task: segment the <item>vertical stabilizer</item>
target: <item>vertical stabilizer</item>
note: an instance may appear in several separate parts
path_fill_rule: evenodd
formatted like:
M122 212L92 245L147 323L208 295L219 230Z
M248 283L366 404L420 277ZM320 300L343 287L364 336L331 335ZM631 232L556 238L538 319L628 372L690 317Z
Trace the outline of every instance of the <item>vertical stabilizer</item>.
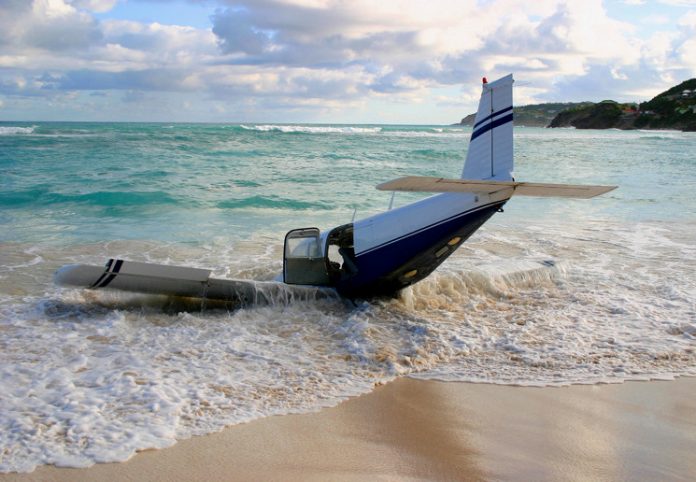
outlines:
M512 179L513 166L513 119L512 92L513 78L511 73L493 82L487 83L484 78L482 92L464 167L462 175L462 179L498 180L507 181Z

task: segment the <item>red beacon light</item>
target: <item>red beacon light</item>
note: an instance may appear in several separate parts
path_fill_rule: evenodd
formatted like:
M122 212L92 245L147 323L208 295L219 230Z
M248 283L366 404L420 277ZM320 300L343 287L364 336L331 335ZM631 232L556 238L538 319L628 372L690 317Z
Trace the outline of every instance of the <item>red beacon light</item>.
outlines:
M488 82L486 77L484 76L482 79L482 83L485 84L489 83Z

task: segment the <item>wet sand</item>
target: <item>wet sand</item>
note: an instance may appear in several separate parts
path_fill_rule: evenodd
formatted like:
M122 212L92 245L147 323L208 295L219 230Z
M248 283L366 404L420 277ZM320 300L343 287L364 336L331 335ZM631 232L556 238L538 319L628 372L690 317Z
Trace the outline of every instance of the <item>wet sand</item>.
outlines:
M638 480L696 480L696 378L684 378L673 381L630 382L625 384L539 388L439 382L399 379L370 393L317 413L271 417L228 428L219 433L185 440L168 449L141 452L123 464L99 464L87 469L41 467L29 474L0 474L0 481L40 481L247 480Z

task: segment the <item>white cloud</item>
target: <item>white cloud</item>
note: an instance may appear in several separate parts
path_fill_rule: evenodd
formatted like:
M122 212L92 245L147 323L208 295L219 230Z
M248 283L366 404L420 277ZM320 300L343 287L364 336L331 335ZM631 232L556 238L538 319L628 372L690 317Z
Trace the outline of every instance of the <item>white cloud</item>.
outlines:
M70 4L78 8L87 10L99 13L108 12L114 7L118 0L68 0Z
M525 63L523 59L534 56L534 65L554 66L557 75L576 74L588 63L609 60L623 65L637 63L641 46L630 38L631 26L609 18L598 0L586 2L539 2L531 5L527 2L499 0L483 8L475 2L387 2L375 9L359 1L348 3L328 0L312 8L290 2L261 1L248 2L243 10L233 9L218 12L213 18L214 30L225 53L236 54L234 62L252 65L294 65L308 67L327 64L336 68L357 63L374 70L387 66L403 75L419 78L427 77L434 83L462 82L463 69L469 72L468 77L478 77L481 66L495 70L500 60L518 57L516 63L503 60L502 66ZM516 15L500 13L514 11Z
M696 72L696 38L692 38L687 40L678 47L677 52L680 60L685 67L690 68L692 72Z
M612 68L610 71L612 78L618 80L628 80L629 78L628 76L617 68Z
M671 61L670 57L673 51L673 44L678 40L679 36L676 32L657 32L645 43L642 49L642 60L656 70L663 70L668 69Z
M682 27L696 31L696 10L688 12L680 18L677 22L678 26Z
M55 52L88 48L100 40L101 34L97 22L86 13L80 12L62 0L34 0L33 3L16 1L0 4L0 44L8 51L25 51L29 49L35 49Z
M575 1L557 0L493 0L486 2L471 0L398 0L377 3L371 0L236 0L200 3L211 7L212 30L123 20L98 21L91 13L111 10L117 0L36 0L0 2L0 94L54 97L63 92L122 91L110 98L165 103L162 98L144 93L173 92L262 109L332 109L359 108L374 98L382 102L444 102L436 92L462 85L473 99L481 75L492 77L513 71L534 86L521 90L523 98L569 100L574 96L603 96L660 85L668 78L679 78L696 73L692 54L696 12L689 12L648 39L641 39L633 25L609 16L600 0ZM13 80L22 77L23 87Z
M674 6L685 7L696 7L696 0L659 0L660 2L661 3Z

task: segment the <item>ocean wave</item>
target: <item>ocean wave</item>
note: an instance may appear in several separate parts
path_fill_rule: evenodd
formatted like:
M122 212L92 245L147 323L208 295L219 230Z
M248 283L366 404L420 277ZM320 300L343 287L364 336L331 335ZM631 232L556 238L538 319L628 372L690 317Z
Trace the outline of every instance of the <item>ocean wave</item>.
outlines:
M404 129L402 130L389 130L384 132L384 134L393 137L416 138L456 138L460 137L465 138L469 138L471 134L471 130L459 129L446 130L430 129Z
M321 134L328 133L358 134L377 133L382 131L382 127L367 127L345 126L314 126L292 125L239 125L242 129L254 131L265 132L301 133Z
M313 411L363 393L398 376L520 385L566 385L572 383L602 383L696 374L696 326L693 321L693 243L691 231L648 226L603 225L601 231L572 231L565 225L519 229L491 228L477 235L432 275L393 298L349 303L334 297L322 298L313 288L301 289L259 283L261 305L234 311L193 300L89 290L61 290L48 285L52 269L63 263L97 264L110 257L127 255L135 261L217 268L215 277L268 279L282 270L282 242L263 236L232 244L226 238L205 246L127 241L64 247L6 245L4 254L17 269L0 276L0 292L8 293L0 306L0 340L4 357L0 372L0 392L8 394L0 408L0 452L13 454L0 460L0 471L29 471L41 463L80 466L127 459L138 450L169 446L177 440L270 415ZM271 205L290 201L271 198Z
M305 201L281 198L274 196L266 196L259 195L241 199L226 200L217 203L217 207L223 209L247 209L252 208L270 209L313 210L327 210L333 208L329 205L321 202L309 202Z
M37 126L28 127L10 126L0 126L0 135L5 135L28 134L32 134Z
M696 132L690 131L683 131L672 129L639 129L633 132L639 133L641 140L668 140L672 141L679 140L693 140L696 135Z
M73 203L106 207L129 206L142 206L168 204L178 204L178 199L165 192L159 191L101 191L78 194L68 194L49 191L45 188L35 188L30 190L0 193L0 205L7 206L17 206L32 205L43 206L47 205Z
M277 125L273 124L255 125L242 124L234 127L244 131L265 132L275 132L297 134L378 134L395 137L420 137L469 136L472 130L454 127L410 126L325 126L303 125Z

